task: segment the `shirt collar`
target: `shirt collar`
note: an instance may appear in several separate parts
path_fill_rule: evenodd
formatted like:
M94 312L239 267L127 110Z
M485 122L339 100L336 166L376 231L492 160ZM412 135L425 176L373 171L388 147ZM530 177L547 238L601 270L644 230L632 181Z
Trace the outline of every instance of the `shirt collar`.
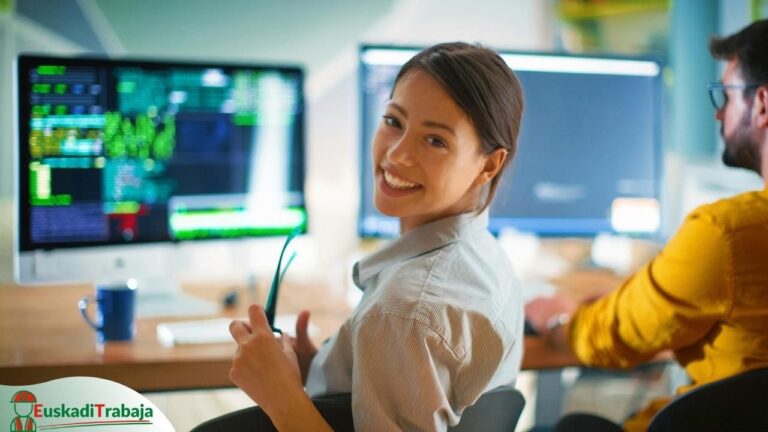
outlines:
M360 289L365 289L366 282L386 268L396 263L419 256L453 243L470 233L480 230L487 230L489 217L487 209L480 214L465 213L436 220L417 227L389 243L379 250L357 262L353 268L353 280Z

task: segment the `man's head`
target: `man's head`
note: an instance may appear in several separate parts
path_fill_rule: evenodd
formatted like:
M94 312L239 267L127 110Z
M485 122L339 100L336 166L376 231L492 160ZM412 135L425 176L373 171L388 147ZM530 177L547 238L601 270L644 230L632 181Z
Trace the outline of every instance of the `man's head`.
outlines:
M725 150L723 154L723 162L729 166L745 168L761 173L763 148L768 137L768 19L755 22L733 35L723 38L713 38L710 44L710 50L713 56L728 62L722 78L724 102L717 110L716 117L721 123L721 133L725 142Z

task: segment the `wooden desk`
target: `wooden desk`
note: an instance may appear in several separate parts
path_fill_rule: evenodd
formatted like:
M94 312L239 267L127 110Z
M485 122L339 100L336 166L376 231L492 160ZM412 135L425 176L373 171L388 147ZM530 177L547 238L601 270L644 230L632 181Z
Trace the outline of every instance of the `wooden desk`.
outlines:
M100 347L95 343L95 334L80 317L77 305L80 298L93 292L93 287L86 285L41 287L0 287L0 385L28 385L68 376L95 376L119 382L138 391L156 391L232 387L228 374L235 348L234 342L229 343L167 347L160 344L156 337L156 325L163 321L197 319L188 317L138 320L136 337L130 342L112 342ZM284 289L284 293L290 291L298 298L313 298L312 304L294 307L286 299L280 298L279 313L294 313L307 306L312 312L311 321L319 327L318 342L332 335L351 311L322 297L325 287L291 286ZM526 337L523 369L559 368L578 364L574 357L566 353L554 351L538 338ZM196 286L184 288L186 291L204 298L219 299L228 286ZM221 314L232 318L246 316L246 304L252 301L263 303L264 292L258 293L255 300L245 295L241 290L241 306Z
M82 320L77 307L78 300L94 290L88 285L41 287L0 287L0 384L9 385L33 384L67 376L85 375L104 378L122 383L138 391L151 391L232 387L228 374L235 348L235 342L228 343L167 347L160 344L156 336L156 327L159 322L205 318L198 317L144 319L138 320L135 338L130 342L111 342L97 347L94 331ZM316 295L303 297L317 299L308 307L313 313L311 321L321 329L316 339L322 340L330 336L350 311L331 304ZM185 287L186 291L203 298L220 299L230 286L205 286ZM246 316L247 301L241 301L241 306L222 312L223 316L237 318ZM279 305L279 313L297 312L286 302ZM301 291L324 289L319 287L290 286L290 290ZM250 300L241 292L240 299Z

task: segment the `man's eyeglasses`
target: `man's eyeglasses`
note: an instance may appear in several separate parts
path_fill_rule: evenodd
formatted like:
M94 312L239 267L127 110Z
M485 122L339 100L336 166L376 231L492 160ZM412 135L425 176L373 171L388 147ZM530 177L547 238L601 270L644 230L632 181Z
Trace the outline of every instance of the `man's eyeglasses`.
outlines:
M707 85L710 98L714 108L719 111L724 108L728 100L727 90L733 89L742 90L750 90L761 86L758 84L733 84L711 83Z
M272 282L268 298L265 307L265 314L269 324L273 332L282 334L281 330L275 327L274 323L276 311L276 307L279 288L285 274L296 256L296 252L294 251L289 258L284 268L281 269L283 257L288 244L301 232L301 225L299 225L289 234L284 243L279 257L276 270Z

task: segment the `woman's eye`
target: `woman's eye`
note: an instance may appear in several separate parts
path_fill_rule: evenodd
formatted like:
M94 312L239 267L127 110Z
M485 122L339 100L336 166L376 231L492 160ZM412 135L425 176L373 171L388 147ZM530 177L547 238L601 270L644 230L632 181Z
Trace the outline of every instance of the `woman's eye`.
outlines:
M398 119L390 115L384 115L383 118L384 123L389 126L398 128L402 127Z
M441 138L435 136L431 136L426 139L429 144L435 147L440 148L446 148L447 146L446 142Z

